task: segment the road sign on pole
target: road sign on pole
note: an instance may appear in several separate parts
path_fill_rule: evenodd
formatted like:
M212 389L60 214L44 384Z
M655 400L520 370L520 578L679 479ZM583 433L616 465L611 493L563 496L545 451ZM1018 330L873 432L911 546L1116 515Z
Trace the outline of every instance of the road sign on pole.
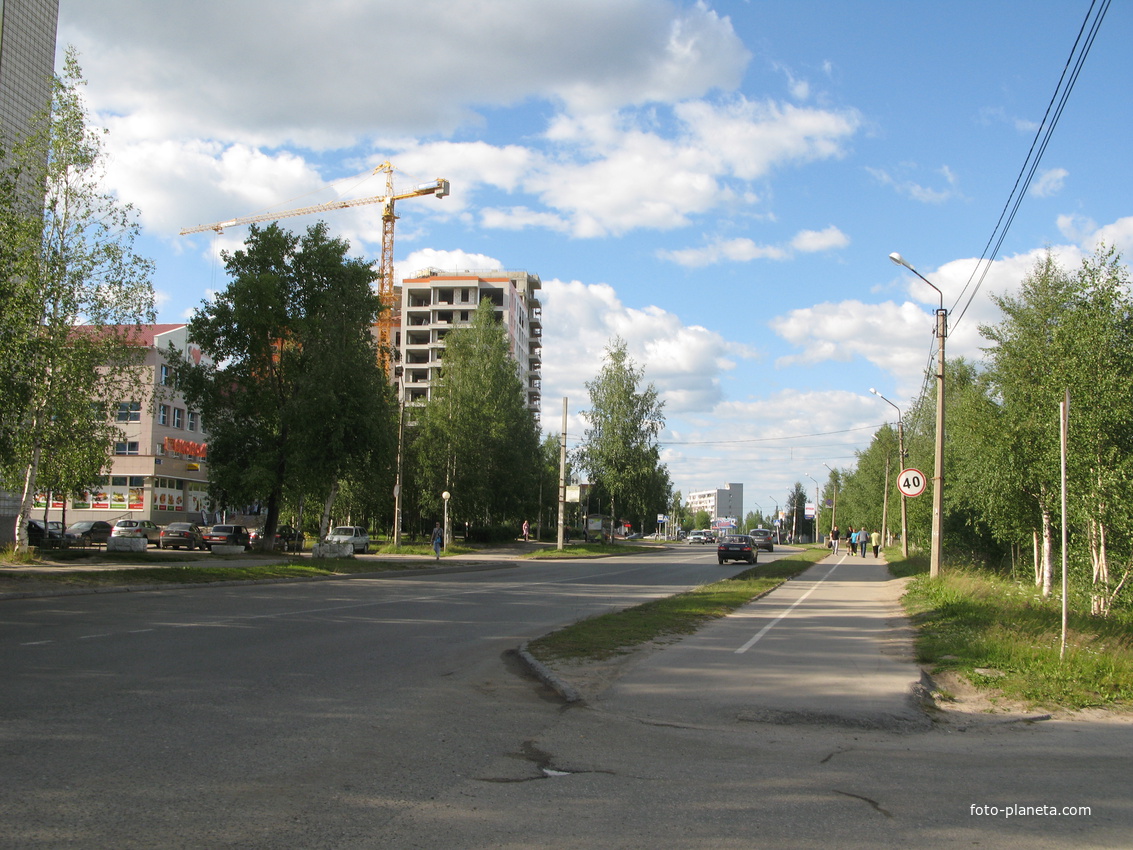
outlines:
M900 471L898 479L898 489L905 497L916 497L923 493L927 485L927 480L923 472L915 468L907 468Z

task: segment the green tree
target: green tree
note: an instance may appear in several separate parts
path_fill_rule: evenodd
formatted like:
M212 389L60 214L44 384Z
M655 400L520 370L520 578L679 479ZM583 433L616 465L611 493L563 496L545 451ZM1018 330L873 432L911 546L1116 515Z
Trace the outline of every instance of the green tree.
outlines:
M266 501L265 540L271 542L286 488L300 495L319 493L324 500L323 533L340 482L388 451L391 401L370 331L381 306L371 287L376 274L366 260L348 257L349 243L328 237L326 223L318 222L300 237L272 224L262 229L253 225L242 250L222 254L230 280L227 288L195 311L187 332L211 360L194 363L169 352L174 383L200 412L209 432L210 491L222 506Z
M117 429L101 407L91 408L91 399L140 401L148 386L139 367L144 351L137 342L136 326L154 321L151 263L132 251L137 229L132 208L101 189L104 159L100 132L90 127L81 92L83 78L74 49L67 50L62 74L54 79L51 105L28 136L15 142L0 182L0 386L0 460L5 481L22 492L16 527L17 547L27 549L26 527L44 458L51 455L51 477L64 486L95 475L106 464Z
M637 518L639 524L651 513L663 512L668 503L671 486L667 469L661 462L657 437L664 426L663 403L652 383L639 391L638 385L644 374L628 356L625 342L617 337L607 346L605 360L600 374L586 385L589 391L591 408L581 414L589 423L582 444L576 453L579 464L590 472L591 479L600 489L615 521L619 515Z
M537 425L527 405L525 390L509 353L507 337L489 299L483 299L467 325L453 329L446 335L442 368L429 400L419 413L412 443L416 473L412 478L417 486L420 509L439 517L442 512L441 492L450 491L449 515L481 526L520 524L537 506L541 462Z

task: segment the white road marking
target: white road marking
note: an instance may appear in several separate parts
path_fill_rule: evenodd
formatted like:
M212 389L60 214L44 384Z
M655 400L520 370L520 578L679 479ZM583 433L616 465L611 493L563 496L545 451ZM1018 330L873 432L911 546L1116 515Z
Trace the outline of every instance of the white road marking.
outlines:
M735 651L734 654L743 654L754 645L773 627L780 621L790 614L792 610L810 596L837 568L841 561L831 567L827 574L820 579L804 594L777 617L766 625L746 643Z

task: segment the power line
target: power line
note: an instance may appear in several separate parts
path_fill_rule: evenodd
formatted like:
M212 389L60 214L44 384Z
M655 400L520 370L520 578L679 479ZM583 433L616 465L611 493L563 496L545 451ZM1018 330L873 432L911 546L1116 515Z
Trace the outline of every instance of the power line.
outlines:
M1092 46L1112 0L1103 0L1099 7L1096 0L1092 0L1083 22L1029 151L998 221L966 284L957 299L957 305L979 271L980 276L959 315L951 323L954 331L981 287L994 260L998 255L1010 227L1035 174ZM1095 6L1098 12L1094 17Z

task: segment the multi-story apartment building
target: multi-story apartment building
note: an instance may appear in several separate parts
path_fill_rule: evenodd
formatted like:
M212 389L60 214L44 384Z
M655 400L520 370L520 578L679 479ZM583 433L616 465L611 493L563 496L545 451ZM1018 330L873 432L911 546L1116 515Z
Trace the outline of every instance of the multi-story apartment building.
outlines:
M189 341L185 324L160 324L141 327L140 341L147 347L142 369L147 390L144 398L107 400L110 413L122 434L114 446L110 470L93 488L70 499L67 504L67 522L96 519L112 522L124 517L149 519L160 525L176 521L204 522L208 504L207 436L199 413L187 407L183 397L171 388L165 353L171 343L180 354L200 362L204 357L198 346ZM63 501L45 492L35 495L35 508L41 512L52 499L51 512L64 507Z
M702 510L707 512L713 521L725 518L733 518L742 523L744 517L743 508L743 485L739 483L728 483L721 489L714 489L690 492L687 498L689 510L694 514Z
M14 140L27 134L35 117L50 106L54 65L59 0L0 0L0 136L6 149L10 148Z
M449 272L427 269L402 282L400 330L396 340L401 366L399 397L409 404L423 402L429 398L431 387L441 370L445 336L451 329L469 323L482 298L490 299L504 327L518 374L526 390L528 407L538 418L541 401L541 371L542 339L541 305L537 297L542 282L538 276L527 272L502 270Z

